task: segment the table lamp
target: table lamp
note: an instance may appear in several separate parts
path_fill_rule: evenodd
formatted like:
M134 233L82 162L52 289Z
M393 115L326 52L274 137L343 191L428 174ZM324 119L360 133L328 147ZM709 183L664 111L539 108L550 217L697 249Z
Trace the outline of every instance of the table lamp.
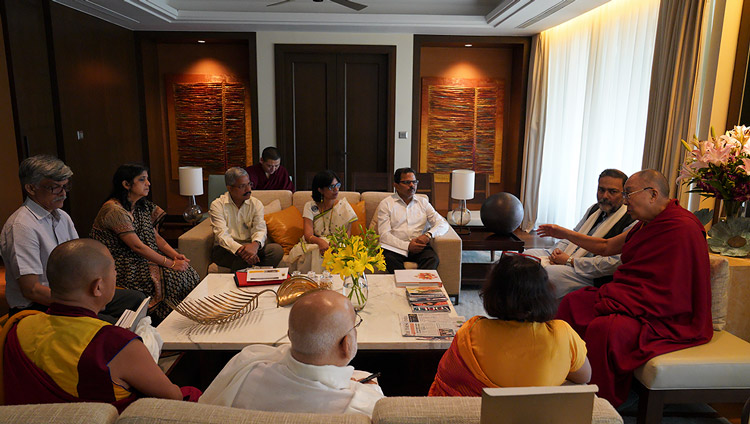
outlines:
M180 195L190 197L188 205L183 213L183 217L188 223L195 224L201 219L203 212L200 207L196 202L195 195L203 195L203 180L202 167L184 166L179 168L179 181Z
M455 224L459 226L464 227L471 221L471 215L466 205L466 200L472 199L474 195L475 172L471 170L452 170L451 185L451 198L459 200L459 204L457 208L450 212L450 220ZM468 233L468 229L464 228L462 232L458 232L464 234Z

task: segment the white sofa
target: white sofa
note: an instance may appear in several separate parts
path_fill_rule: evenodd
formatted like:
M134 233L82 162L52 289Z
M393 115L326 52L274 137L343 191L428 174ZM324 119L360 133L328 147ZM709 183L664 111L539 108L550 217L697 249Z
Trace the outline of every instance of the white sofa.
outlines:
M191 264L203 279L208 273L223 272L228 272L228 269L222 269L215 264L211 264L210 253L213 243L213 235L210 223L208 218L178 238L178 249L191 260ZM446 234L433 240L431 245L441 259L437 270L449 295L458 297L460 293L461 271L461 259L462 243L460 237L450 227ZM252 195L267 205L278 198L282 210L294 205L301 213L306 202L312 200L310 191L301 191L293 193L286 190L255 190ZM375 229L373 217L381 200L393 193L385 192L340 192L339 196L346 198L349 203L353 205L363 200L365 201L366 220L370 227Z

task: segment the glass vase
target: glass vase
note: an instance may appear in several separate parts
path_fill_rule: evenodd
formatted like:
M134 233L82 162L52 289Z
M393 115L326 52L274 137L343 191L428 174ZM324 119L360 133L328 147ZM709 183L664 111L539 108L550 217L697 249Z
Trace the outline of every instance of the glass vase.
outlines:
M356 312L362 310L367 302L368 296L368 284L367 279L364 273L358 275L346 277L343 283L343 294L349 298Z
M741 201L733 200L723 200L724 205L725 217L728 220L734 218L738 218L744 216L745 210L745 202Z

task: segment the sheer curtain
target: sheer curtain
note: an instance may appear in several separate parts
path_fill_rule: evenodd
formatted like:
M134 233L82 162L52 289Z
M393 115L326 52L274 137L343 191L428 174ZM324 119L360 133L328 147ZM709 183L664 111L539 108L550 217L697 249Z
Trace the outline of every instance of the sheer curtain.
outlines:
M598 174L605 168L617 168L628 174L641 169L648 104L651 70L659 7L659 0L614 0L577 18L544 33L548 45L548 62L545 122L541 122L544 136L540 172L536 223L554 223L572 228L586 210L595 200Z

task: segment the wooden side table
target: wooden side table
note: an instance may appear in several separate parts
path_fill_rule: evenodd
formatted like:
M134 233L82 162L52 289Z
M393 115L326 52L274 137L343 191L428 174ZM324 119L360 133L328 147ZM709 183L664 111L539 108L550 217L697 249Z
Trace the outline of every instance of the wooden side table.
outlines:
M177 249L178 244L177 241L180 236L191 229L198 224L192 224L185 221L182 215L167 215L159 227L159 233L173 248Z

